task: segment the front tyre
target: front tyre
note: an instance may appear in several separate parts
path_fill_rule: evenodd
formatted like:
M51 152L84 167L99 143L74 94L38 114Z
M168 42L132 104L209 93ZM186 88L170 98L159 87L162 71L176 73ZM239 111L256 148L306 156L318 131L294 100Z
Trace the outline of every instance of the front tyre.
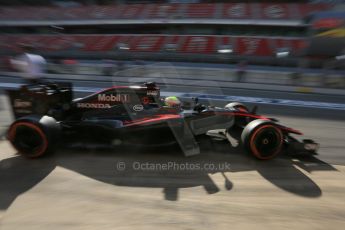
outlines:
M273 158L277 156L281 152L283 147L284 137L282 132L278 126L274 123L270 121L258 119L251 122L245 127L242 133L241 138L242 143L245 149L251 154L258 159L263 160L268 160Z
M60 135L60 127L54 118L47 116L26 116L28 117L23 117L14 122L10 127L8 131L8 139L16 150L22 155L29 158L37 158L42 156L50 152L54 151L58 139Z

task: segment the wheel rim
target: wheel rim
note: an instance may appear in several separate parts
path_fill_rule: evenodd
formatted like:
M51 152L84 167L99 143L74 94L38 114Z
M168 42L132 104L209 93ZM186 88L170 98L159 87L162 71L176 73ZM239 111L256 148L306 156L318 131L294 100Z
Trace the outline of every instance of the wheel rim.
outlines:
M33 124L24 122L20 122L13 125L9 133L9 139L13 145L18 151L20 153L29 157L37 157L43 155L47 148L47 140L45 135L39 127Z
M276 156L281 150L283 141L282 137L282 132L277 128L271 125L267 125L265 126L259 127L253 134L250 141L250 146L253 153L257 158L262 159L270 159Z

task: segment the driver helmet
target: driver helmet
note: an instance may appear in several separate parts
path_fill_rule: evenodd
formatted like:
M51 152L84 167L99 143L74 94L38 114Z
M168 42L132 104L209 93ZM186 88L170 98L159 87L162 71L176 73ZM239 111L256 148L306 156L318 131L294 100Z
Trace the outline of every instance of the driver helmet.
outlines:
M181 101L175 96L168 96L170 97L166 97L164 101L165 105L169 107L177 108L181 106Z

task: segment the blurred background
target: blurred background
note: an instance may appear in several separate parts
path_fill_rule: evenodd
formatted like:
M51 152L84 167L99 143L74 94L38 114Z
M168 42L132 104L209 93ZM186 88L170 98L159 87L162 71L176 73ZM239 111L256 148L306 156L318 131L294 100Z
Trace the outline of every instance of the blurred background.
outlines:
M14 229L70 229L142 229L220 229L285 229L343 229L345 213L345 186L344 182L345 164L344 150L345 116L345 0L273 0L269 1L199 0L0 0L0 228L5 230ZM305 137L321 144L318 157L283 157L267 162L260 162L234 149L227 143L200 142L202 155L184 159L180 150L165 148L143 151L135 147L132 153L124 148L99 151L93 148L63 149L53 156L31 161L17 155L5 138L9 124L14 120L5 89L18 89L24 82L25 72L32 78L46 78L50 81L67 81L73 83L75 97L82 97L115 84L129 85L154 80L161 88L162 96L177 96L182 99L200 98L202 103L221 106L234 101L243 102L251 108L259 104L259 113L281 120L283 124L303 131ZM136 161L157 163L176 162L199 163L230 163L232 169L211 173L204 171L136 171L129 168ZM129 170L121 172L114 169L118 162L125 162ZM25 54L28 58L25 64L22 58Z
M277 71L286 78L290 78L289 83L294 84L341 88L345 86L344 80L338 76L344 76L345 62L345 5L343 0L309 0L243 1L229 0L223 1L189 0L151 1L145 0L26 0L0 0L0 67L2 71L17 71L10 60L22 52L20 47L31 46L30 51L42 55L48 62L48 72L53 73L93 74L112 75L132 65L139 66L158 61L173 63L177 66L200 67L199 63L208 63L208 66L231 71L235 76L234 80L243 81L243 77L247 71ZM318 79L311 82L303 79L304 74L318 75Z

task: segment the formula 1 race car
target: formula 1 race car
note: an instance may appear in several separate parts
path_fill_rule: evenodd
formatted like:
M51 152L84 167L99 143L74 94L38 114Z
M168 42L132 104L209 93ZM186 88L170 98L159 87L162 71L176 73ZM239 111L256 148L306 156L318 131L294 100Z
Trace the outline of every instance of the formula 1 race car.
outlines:
M36 158L52 151L64 140L73 141L85 140L94 141L103 141L112 145L116 145L128 143L136 144L141 143L149 145L153 143L160 144L175 142L179 144L186 156L194 155L200 152L197 139L202 135L206 135L218 140L228 140L232 146L241 145L248 152L258 159L267 160L286 152L314 154L318 148L318 144L310 140L299 141L290 135L293 134L302 135L300 131L278 124L277 120L256 114L255 108L251 111L241 103L232 102L221 108L200 104L197 98L177 107L166 106L160 96L160 88L154 83L146 83L142 85L112 87L82 98L73 99L73 92L71 83L45 83L23 86L17 90L9 90L8 93L15 119L9 128L7 135L8 139L19 153L30 158Z

